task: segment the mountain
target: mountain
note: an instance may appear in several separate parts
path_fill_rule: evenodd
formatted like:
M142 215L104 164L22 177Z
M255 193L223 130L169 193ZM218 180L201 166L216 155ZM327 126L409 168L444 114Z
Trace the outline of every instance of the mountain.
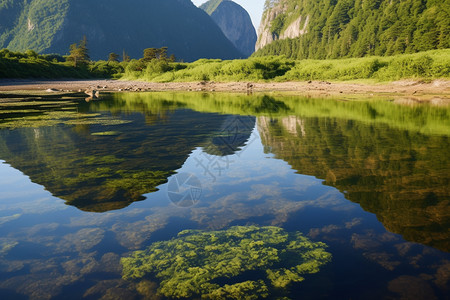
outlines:
M125 51L133 58L142 57L143 49L152 47L157 48L165 46L169 48L169 53L174 55L179 59L191 61L201 58L214 58L231 59L243 56L224 35L218 26L213 22L211 18L189 0L133 0L127 1L109 0L0 0L0 48L8 48L15 51L23 51L29 49L42 53L53 53L66 54L69 50L69 45L79 42L83 36L87 37L91 59L107 59L109 52L121 53Z
M227 0L210 0L199 7L209 14L214 21L222 30L225 35L234 45L238 50L246 56L250 56L254 51L257 38L256 31L251 21L251 18L246 10L235 2Z
M321 1L305 0L266 0L265 7L260 27L258 31L258 41L256 45L257 55L285 55L290 58L300 59L305 58L324 58L357 57L371 55L391 55L403 53L412 53L426 50L450 48L450 0L404 0L400 1L384 0L325 0Z

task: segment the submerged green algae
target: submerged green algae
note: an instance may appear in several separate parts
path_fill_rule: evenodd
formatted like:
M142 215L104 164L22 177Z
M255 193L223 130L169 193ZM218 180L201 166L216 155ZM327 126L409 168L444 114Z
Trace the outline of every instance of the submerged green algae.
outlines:
M76 94L71 95L71 97L63 97L65 94L40 97L32 95L25 97L12 97L6 98L0 92L0 129L7 129L49 127L62 124L69 125L120 125L130 123L128 120L120 120L112 116L104 116L99 113L84 113L82 107L85 101Z
M179 233L177 238L168 241L156 242L143 251L136 251L129 257L122 258L121 262L123 266L123 278L127 280L139 279L148 277L157 279L160 283L158 292L166 297L183 298L198 296L205 298L255 299L269 296L269 291L274 288L286 288L290 283L303 281L305 275L319 272L320 268L331 260L331 254L325 251L326 245L321 242L312 242L299 232L289 233L278 227L236 226L227 230L215 231L186 230ZM245 272L252 272L252 280L246 280ZM224 281L231 284L219 284Z

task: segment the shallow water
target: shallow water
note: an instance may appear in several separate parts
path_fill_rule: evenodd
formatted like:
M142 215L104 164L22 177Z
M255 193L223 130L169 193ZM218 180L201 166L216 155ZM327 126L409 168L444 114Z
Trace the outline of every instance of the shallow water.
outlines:
M217 94L130 93L105 95L101 100L86 102L82 99L15 102L0 106L0 299L137 299L157 296L158 278L148 276L155 283L143 290L137 280L123 280L120 259L160 241L168 241L184 229L226 230L233 226L278 226L289 232L300 231L312 241L325 243L333 258L318 273L306 275L304 281L292 283L283 289L269 288L269 298L344 299L446 299L450 297L450 109L426 104L404 105L397 101L375 100L315 99L290 96L256 96ZM244 280L253 280L256 274L246 272ZM236 283L236 278L222 279L223 284Z

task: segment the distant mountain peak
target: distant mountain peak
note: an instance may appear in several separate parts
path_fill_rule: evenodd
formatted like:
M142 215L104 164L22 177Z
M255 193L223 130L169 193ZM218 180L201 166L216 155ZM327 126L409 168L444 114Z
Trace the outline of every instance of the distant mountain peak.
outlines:
M241 5L229 0L210 0L199 7L209 14L214 21L221 29L225 35L234 45L238 50L246 56L250 56L254 51L257 38L256 31L253 25L249 14Z

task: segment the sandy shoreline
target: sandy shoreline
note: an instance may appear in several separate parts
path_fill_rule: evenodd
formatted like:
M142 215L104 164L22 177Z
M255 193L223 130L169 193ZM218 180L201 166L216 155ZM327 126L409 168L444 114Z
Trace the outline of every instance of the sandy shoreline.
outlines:
M256 83L250 82L181 82L159 83L136 81L105 80L7 80L0 80L0 92L13 91L43 91L51 89L69 92L75 92L95 89L101 91L193 91L216 92L258 93L285 92L302 95L329 96L343 94L349 95L414 97L420 100L430 100L436 97L442 98L445 101L450 101L450 80L436 80L426 83L420 81L406 80L388 83L378 84L353 83L317 81Z

